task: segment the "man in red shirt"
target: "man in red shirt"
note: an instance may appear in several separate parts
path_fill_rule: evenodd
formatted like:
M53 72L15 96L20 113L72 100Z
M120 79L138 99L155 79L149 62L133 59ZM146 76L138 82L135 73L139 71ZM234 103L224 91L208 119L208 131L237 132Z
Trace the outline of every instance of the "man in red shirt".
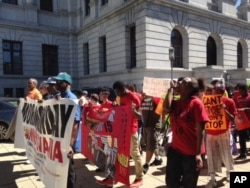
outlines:
M171 84L171 87L168 91L166 97L163 108L166 113L169 113L170 117L170 121L171 127L173 133L173 137L172 142L168 151L167 158L166 179L167 187L180 187L180 180L182 179L183 186L192 188L196 187L200 170L203 166L201 155L204 125L209 119L201 100L197 97L201 88L205 88L204 83L194 78L185 77L182 81L179 82L178 91L180 95L180 99L174 100L173 96L176 85L173 81Z
M245 113L249 121L250 119L250 94L248 93L248 89L246 84L239 84L238 87L239 95L234 99L238 110L243 110ZM235 158L235 160L246 159L247 148L246 147L247 131L249 127L245 126L247 127L237 127L238 131L240 148L240 154L239 156Z
M132 134L131 136L130 151L130 155L134 161L135 165L135 168L136 178L132 184L130 186L131 188L141 186L143 182L143 171L141 158L139 150L138 135L138 131L137 133L138 127L138 120L141 116L140 112L139 111L140 102L139 98L126 88L124 83L121 81L116 81L113 85L113 89L114 89L117 96L120 97L120 104L118 105L124 106L128 105L131 106L131 109L134 117L132 122L131 129ZM112 177L108 177L103 180L99 181L96 182L101 185L112 186L113 184L113 179L110 178Z

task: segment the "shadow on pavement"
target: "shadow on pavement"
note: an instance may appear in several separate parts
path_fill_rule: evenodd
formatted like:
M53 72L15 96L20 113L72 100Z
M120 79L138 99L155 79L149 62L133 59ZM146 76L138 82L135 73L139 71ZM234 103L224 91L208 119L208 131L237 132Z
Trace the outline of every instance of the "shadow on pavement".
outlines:
M152 173L152 175L157 176L161 176L166 174L166 165L163 165L158 168L157 169L157 170Z
M15 180L18 179L31 176L37 176L37 174L35 170L28 170L18 171L14 171L14 166L23 163L25 163L25 160L13 160L11 161L1 161L0 164L1 173L0 180L0 187L3 188L16 188L18 187L16 184ZM13 155L12 151L11 153L5 154L4 155L7 156L13 156ZM3 156L3 155L4 154L0 154L0 157ZM19 168L18 170L20 170Z

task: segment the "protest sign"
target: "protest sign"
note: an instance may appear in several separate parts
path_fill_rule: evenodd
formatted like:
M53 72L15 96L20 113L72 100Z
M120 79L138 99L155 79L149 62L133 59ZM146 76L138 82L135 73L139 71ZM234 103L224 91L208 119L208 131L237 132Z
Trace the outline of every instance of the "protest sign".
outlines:
M226 118L224 109L222 106L222 95L204 95L202 99L204 105L209 118L209 122L206 123L205 128L207 130L226 130L227 128Z
M170 87L170 81L169 79L155 78L148 77L144 77L143 84L143 92L147 94L145 95L156 97L162 98L162 96L165 96L169 87Z
M85 124L88 122L83 120L85 123L82 128L82 154L84 155L101 169L105 170L106 174L112 177L116 180L129 186L130 164L129 166L130 152L130 141L131 135L132 115L130 106L118 106L113 109L110 113L108 120L104 122L102 122L101 118L93 130L89 125ZM83 119L86 118L83 114Z
M55 188L59 187L62 188L66 188L67 182L69 160L67 156L69 149L72 129L76 108L75 102L69 99L64 99L56 100L52 99L44 101L41 104L34 100L28 99L27 100L21 99L18 107L17 124L16 126L21 129L15 129L21 131L24 136L24 142L26 150L26 154L28 158L34 166L37 171L40 178L46 187Z

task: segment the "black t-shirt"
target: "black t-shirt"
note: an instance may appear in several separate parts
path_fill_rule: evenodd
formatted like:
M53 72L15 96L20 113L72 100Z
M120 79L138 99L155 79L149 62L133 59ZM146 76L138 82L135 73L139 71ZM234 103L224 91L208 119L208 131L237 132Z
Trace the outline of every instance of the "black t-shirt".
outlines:
M145 127L155 127L156 125L159 121L160 115L156 113L155 114L155 110L157 106L157 105L153 98L154 97L147 96L142 100L141 105L142 119L144 128Z

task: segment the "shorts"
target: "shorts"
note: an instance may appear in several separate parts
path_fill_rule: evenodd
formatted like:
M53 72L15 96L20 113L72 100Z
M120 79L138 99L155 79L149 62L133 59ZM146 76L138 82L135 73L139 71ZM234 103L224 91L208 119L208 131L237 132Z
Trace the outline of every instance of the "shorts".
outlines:
M146 151L156 151L154 150L158 149L158 144L155 132L156 132L156 131L155 127L143 127L142 133L142 137L141 142L143 146L143 149Z

